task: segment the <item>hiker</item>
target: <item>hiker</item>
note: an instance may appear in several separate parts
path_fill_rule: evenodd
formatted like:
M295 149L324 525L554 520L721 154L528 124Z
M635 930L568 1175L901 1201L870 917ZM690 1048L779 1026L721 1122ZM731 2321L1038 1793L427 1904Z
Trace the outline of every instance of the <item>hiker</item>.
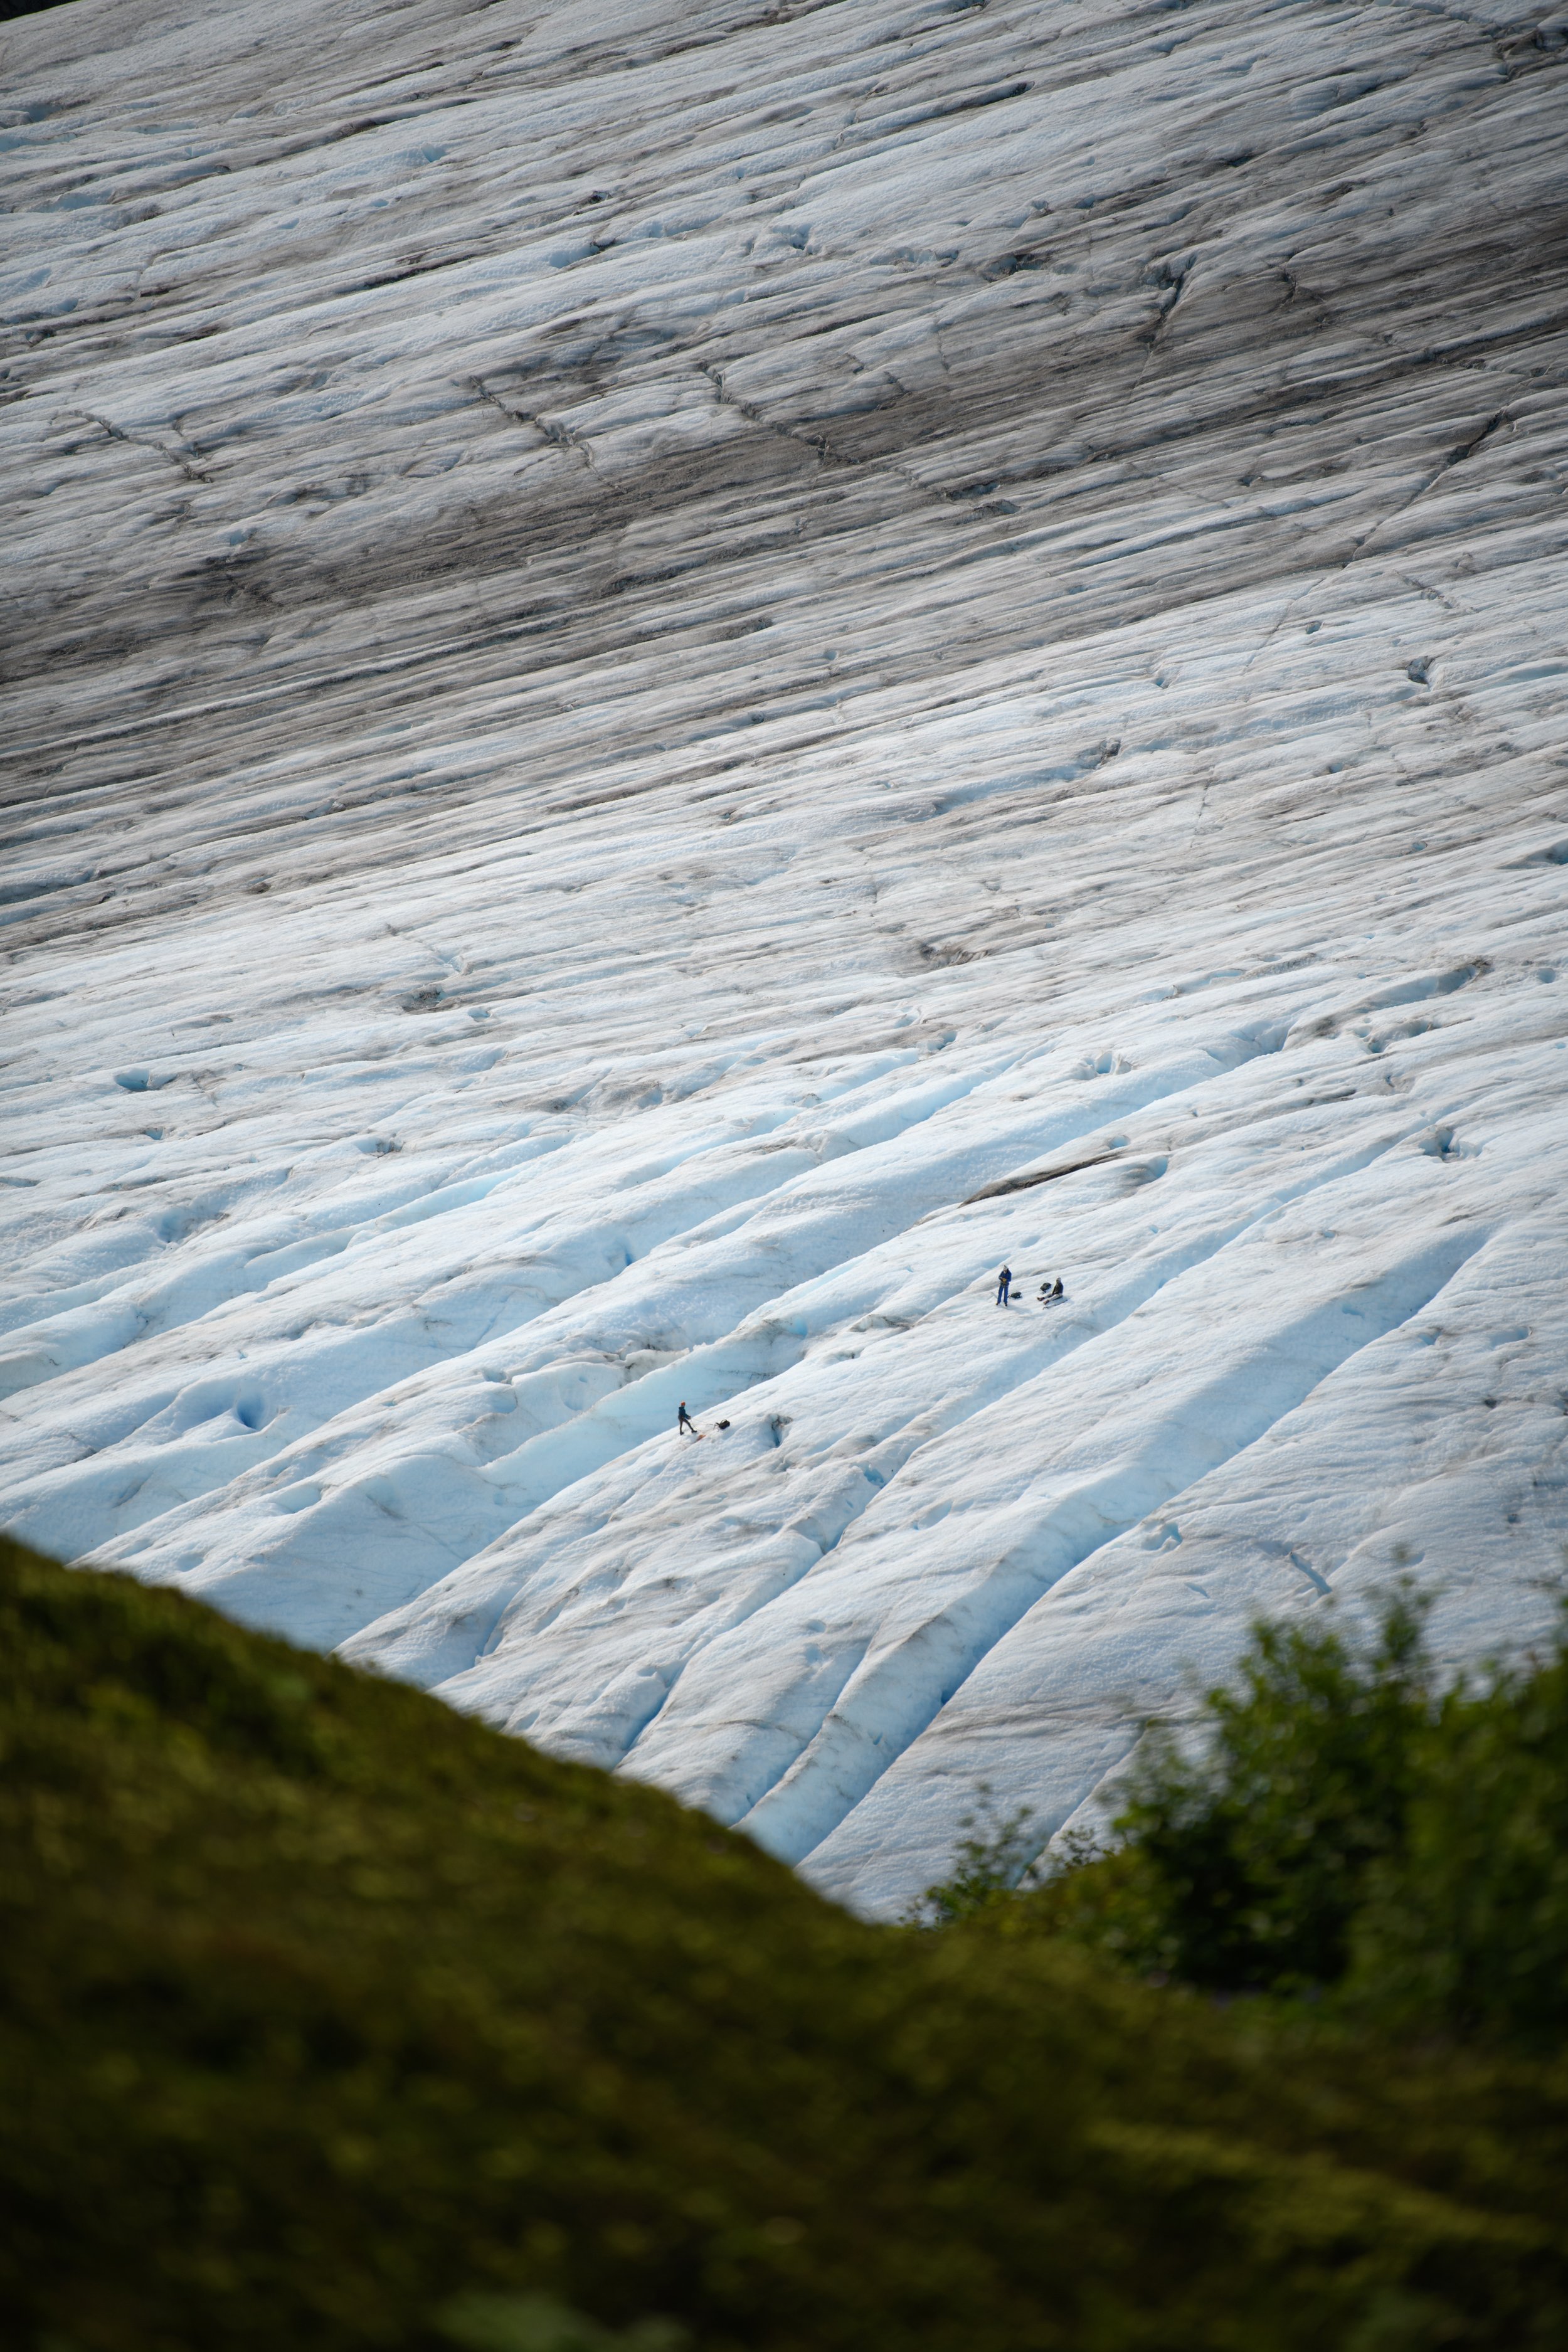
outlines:
M689 1433L695 1436L699 1434L689 1415L685 1402L680 1402L678 1410L678 1434Z
M1062 1278L1058 1276L1056 1279L1054 1288L1050 1295L1055 1298L1060 1298L1064 1294L1064 1286Z
M1010 1267L1005 1265L999 1273L996 1303L1000 1305L1006 1306L1010 1304L1010 1289L1012 1279Z

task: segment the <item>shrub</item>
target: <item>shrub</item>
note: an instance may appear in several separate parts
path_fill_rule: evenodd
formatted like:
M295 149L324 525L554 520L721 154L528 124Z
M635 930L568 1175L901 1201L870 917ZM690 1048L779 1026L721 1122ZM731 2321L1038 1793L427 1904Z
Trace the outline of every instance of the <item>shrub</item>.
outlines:
M1418 1749L1416 1777L1403 1843L1374 1868L1353 1932L1349 1996L1389 2022L1512 2039L1538 2046L1562 2042L1568 2032L1568 1654L1562 1646L1547 1664L1500 1676L1479 1696L1453 1693Z
M930 1915L940 1923L991 1911L1001 1927L1067 1937L1140 1970L1214 1990L1287 1991L1339 1980L1346 1966L1349 1936L1373 1867L1400 1850L1417 1769L1416 1752L1436 1711L1419 1613L1403 1591L1385 1611L1372 1645L1359 1649L1330 1621L1257 1625L1234 1682L1208 1691L1196 1744L1152 1723L1127 1783L1110 1854L1076 1843L1051 1867L1025 1877L1011 1905L1001 1895L1015 1853L971 1837L959 1849L959 1869L927 1896ZM1016 1850L1021 1816L1005 1825Z
M983 1923L1002 1935L1076 1943L1142 1975L1218 1992L1334 1993L1341 2011L1403 2034L1442 2032L1546 2049L1568 2038L1568 1638L1549 1657L1438 1696L1418 1612L1403 1592L1386 1608L1373 1642L1358 1649L1331 1620L1256 1627L1234 1682L1206 1694L1202 1738L1184 1744L1156 1725L1131 1777L1109 1853L1076 1841L1048 1866L1026 1869L1025 1812L979 1836L972 1821L950 1879L929 1891L925 1914L934 1924Z
M1373 1866L1400 1849L1416 1770L1416 1748L1434 1710L1419 1612L1401 1592L1385 1610L1373 1643L1361 1650L1323 1620L1257 1625L1236 1688L1217 1687L1207 1696L1210 1744L1191 1759L1171 1734L1156 1729L1145 1746L1116 1828L1140 1856L1157 1899L1161 1942L1150 1959L1193 1983L1226 1990L1289 1990L1337 1981L1346 1966L1349 1931Z
M978 1785L976 1809L960 1817L961 1838L947 1879L928 1888L910 1916L910 1924L944 1927L973 1919L1007 1904L1020 1887L1036 1884L1029 1868L1041 1841L1030 1829L1034 1808L1025 1805L1005 1817L997 1813L989 1783Z

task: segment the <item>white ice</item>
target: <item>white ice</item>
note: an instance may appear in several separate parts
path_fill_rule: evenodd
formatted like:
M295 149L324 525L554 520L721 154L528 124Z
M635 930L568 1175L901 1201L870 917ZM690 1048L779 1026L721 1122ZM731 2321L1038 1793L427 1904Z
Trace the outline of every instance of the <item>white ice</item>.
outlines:
M675 1789L869 1912L897 1912L942 1870L981 1783L1047 1836L1103 1808L1142 1717L1226 1670L1257 1612L1365 1606L1402 1571L1426 1591L1446 1659L1518 1649L1552 1622L1568 1537L1568 19L1538 5L900 0L494 2L78 0L2 30L0 484L5 499L4 1522L57 1553L114 1562L437 1691L544 1745Z

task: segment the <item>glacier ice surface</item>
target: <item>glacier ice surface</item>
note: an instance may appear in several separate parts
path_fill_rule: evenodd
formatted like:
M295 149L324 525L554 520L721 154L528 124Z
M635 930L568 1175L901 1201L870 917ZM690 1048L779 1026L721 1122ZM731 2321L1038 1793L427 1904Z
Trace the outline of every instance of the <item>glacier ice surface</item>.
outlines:
M1541 5L1022 0L684 4L79 0L3 28L0 466L5 500L5 1223L0 1511L40 1546L113 1562L439 1692L548 1748L659 1782L745 1828L842 1900L895 1913L941 1870L981 1782L1049 1834L1100 1814L1146 1714L1226 1670L1255 1612L1366 1606L1403 1570L1429 1594L1445 1658L1518 1650L1550 1625L1568 1539L1563 1170L1568 1134L1568 44Z

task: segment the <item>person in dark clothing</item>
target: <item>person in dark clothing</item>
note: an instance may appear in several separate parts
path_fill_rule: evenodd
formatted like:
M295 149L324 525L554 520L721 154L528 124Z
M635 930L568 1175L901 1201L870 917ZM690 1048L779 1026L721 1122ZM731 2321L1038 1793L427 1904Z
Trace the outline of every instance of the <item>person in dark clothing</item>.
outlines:
M685 1402L680 1402L678 1411L678 1434L685 1433L699 1434L690 1418Z
M1064 1286L1062 1278L1058 1276L1056 1280L1051 1296L1056 1298L1061 1297L1064 1294Z
M999 1272L996 1303L1004 1306L1010 1305L1010 1289L1012 1278L1010 1267L1005 1265Z

